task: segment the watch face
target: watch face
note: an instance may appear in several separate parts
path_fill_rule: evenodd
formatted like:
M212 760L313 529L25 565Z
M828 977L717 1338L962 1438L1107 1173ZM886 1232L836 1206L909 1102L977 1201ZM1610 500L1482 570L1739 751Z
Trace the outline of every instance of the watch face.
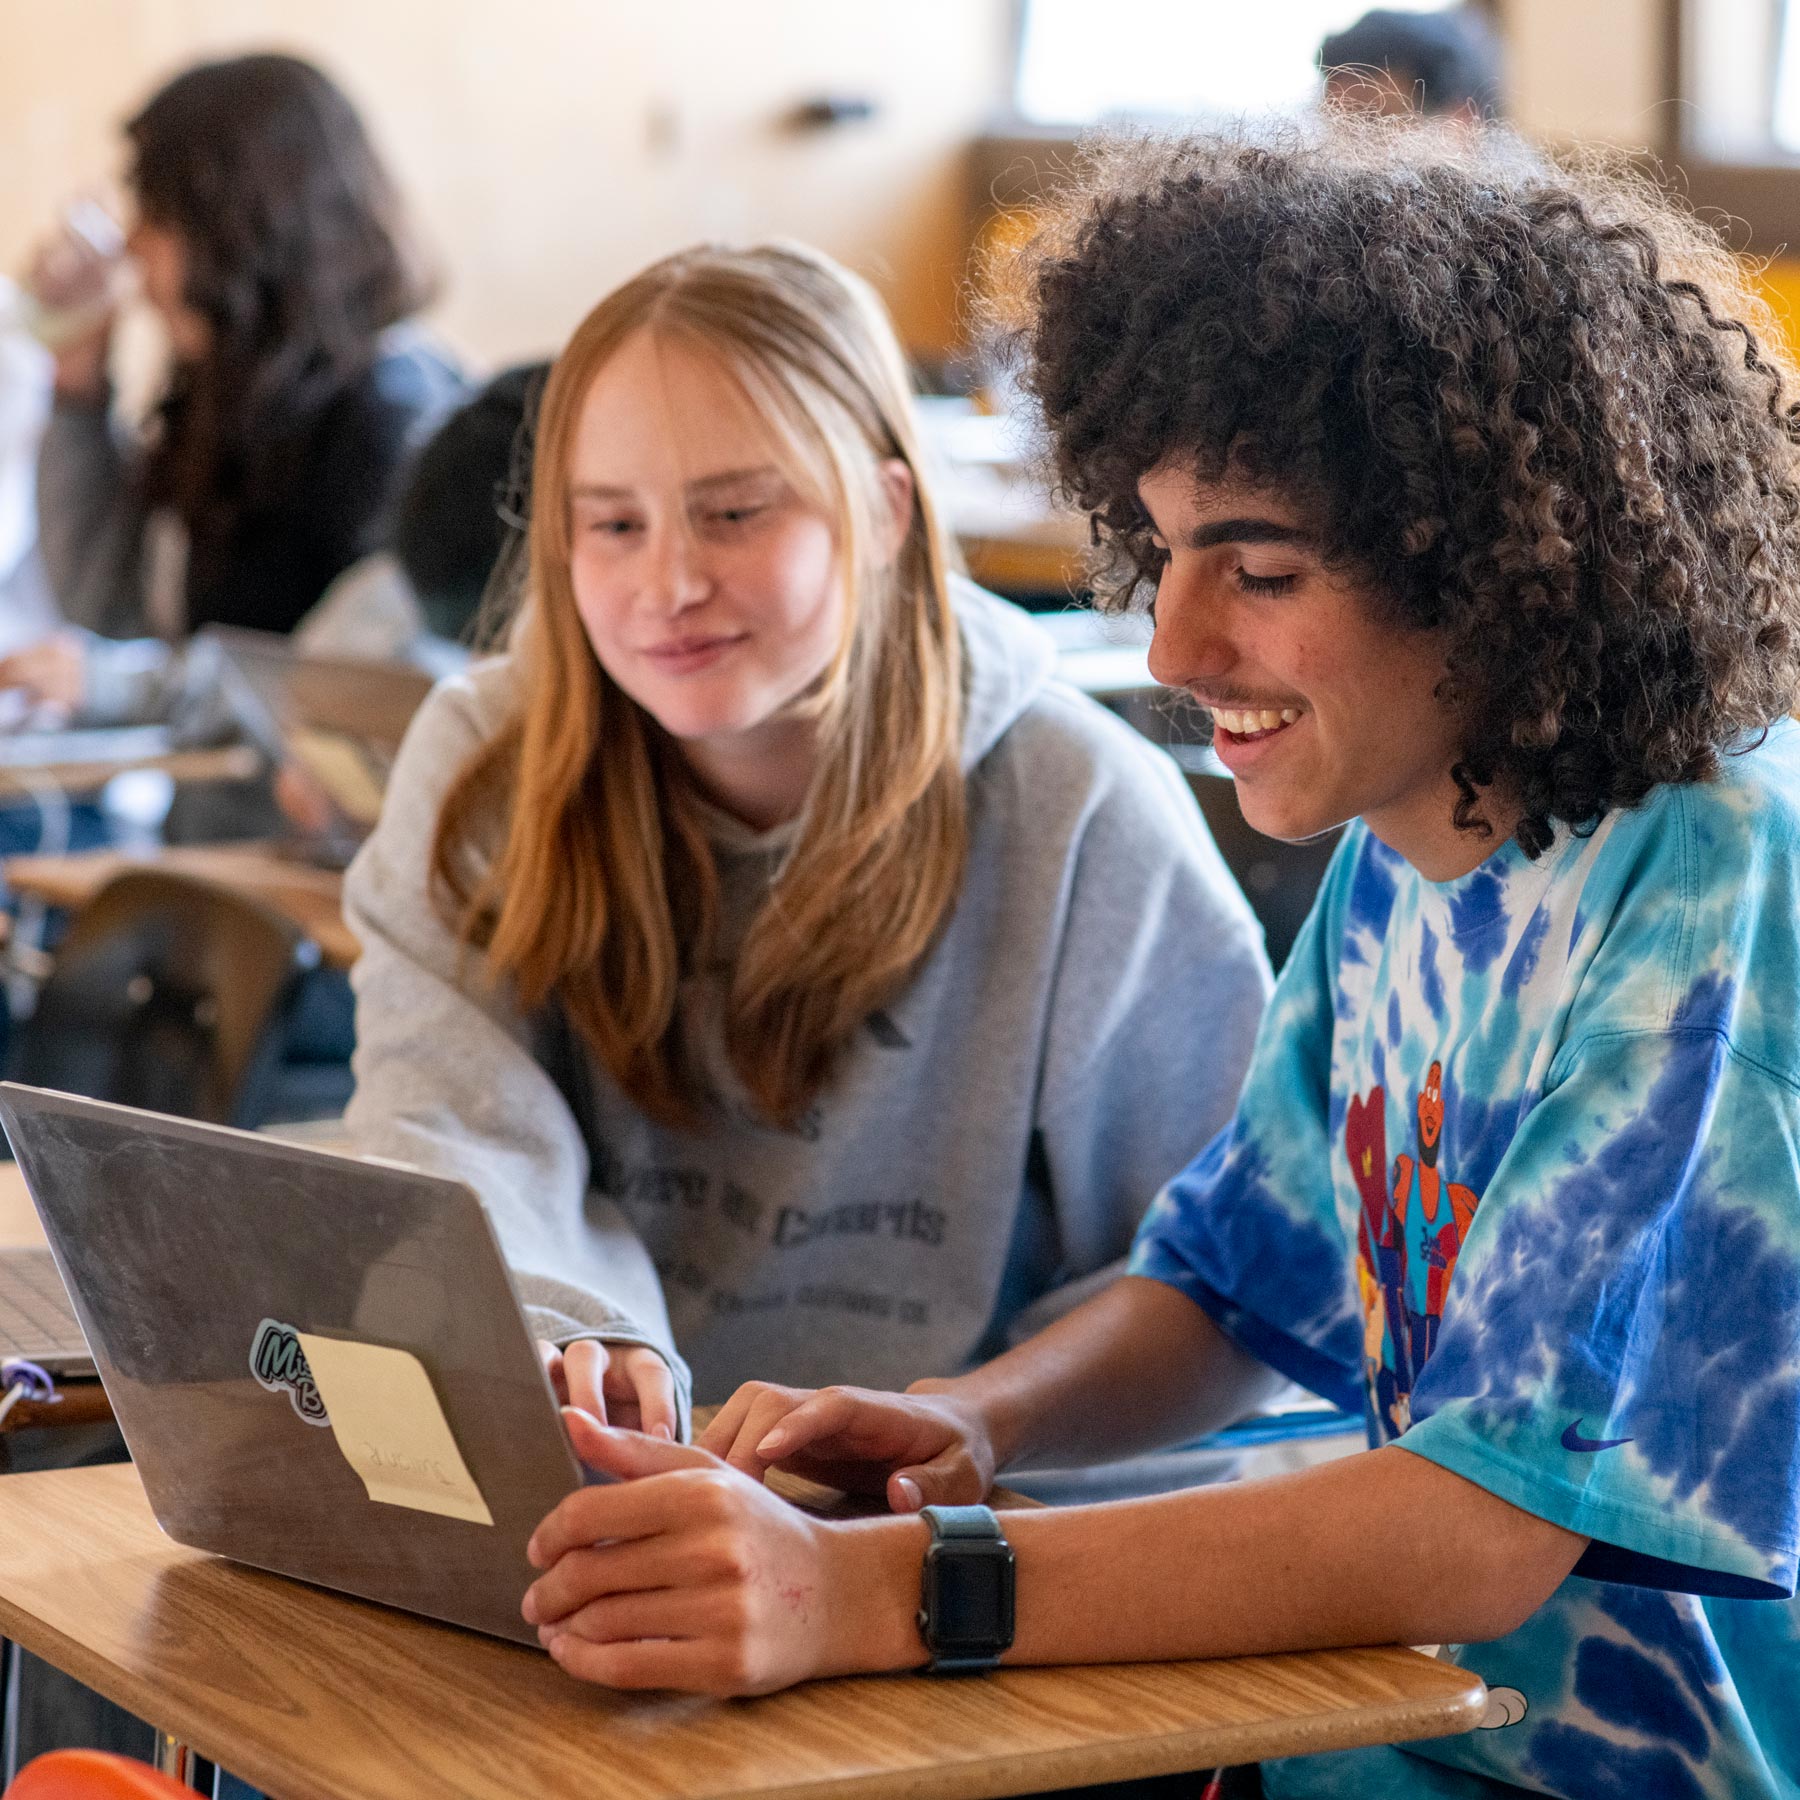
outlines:
M932 1647L941 1653L965 1646L990 1651L1007 1640L1014 1569L1011 1556L996 1545L997 1554L970 1554L966 1546L953 1555L932 1557L930 1565L932 1580L929 1607Z

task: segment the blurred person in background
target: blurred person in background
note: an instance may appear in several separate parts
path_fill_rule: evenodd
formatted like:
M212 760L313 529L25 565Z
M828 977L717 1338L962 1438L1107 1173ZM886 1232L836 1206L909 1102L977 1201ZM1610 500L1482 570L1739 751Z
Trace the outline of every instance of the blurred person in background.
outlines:
M1478 7L1464 5L1430 13L1374 8L1343 31L1325 38L1318 55L1328 103L1360 112L1491 119L1503 116L1502 49L1494 26Z
M536 412L550 364L536 361L502 371L448 417L410 463L395 503L387 546L344 571L294 631L301 650L318 655L407 660L435 675L451 674L467 661L467 647L492 585L506 576L512 554L521 544L529 501L529 467Z
M387 503L406 454L461 390L456 370L414 330L403 326L430 295L406 245L395 191L352 104L320 70L292 56L259 54L195 66L161 88L125 128L133 156L127 182L136 215L125 244L169 344L170 376L141 438L124 442L113 427L108 363L115 309L103 308L92 328L57 349L53 409L39 459L38 508L43 561L63 616L82 630L59 633L0 663L0 681L91 723L150 715L174 645L208 623L288 633L343 569L381 544ZM53 282L71 247L48 245L27 285Z

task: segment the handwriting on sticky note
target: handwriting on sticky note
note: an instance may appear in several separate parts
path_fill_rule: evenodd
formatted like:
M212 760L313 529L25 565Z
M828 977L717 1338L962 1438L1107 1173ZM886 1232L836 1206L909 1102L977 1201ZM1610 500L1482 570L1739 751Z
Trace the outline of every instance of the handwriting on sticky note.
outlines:
M339 1447L372 1500L491 1526L493 1519L463 1460L426 1369L412 1353L389 1347L301 1333L297 1334Z

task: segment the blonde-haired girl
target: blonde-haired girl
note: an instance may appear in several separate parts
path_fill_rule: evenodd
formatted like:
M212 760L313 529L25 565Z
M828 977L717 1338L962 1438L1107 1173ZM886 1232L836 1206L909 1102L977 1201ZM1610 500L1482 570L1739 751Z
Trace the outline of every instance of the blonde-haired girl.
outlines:
M538 423L525 602L507 653L440 687L417 718L393 776L383 821L349 874L348 913L362 943L353 1131L361 1147L465 1177L484 1197L542 1337L575 1350L558 1376L615 1420L678 1435L692 1377L702 1398L721 1399L741 1380L888 1382L922 1367L963 1368L1055 1289L1111 1271L1152 1194L1228 1117L1268 985L1258 933L1173 766L1127 727L1054 680L1050 648L1022 613L956 579L921 467L903 362L881 305L862 282L813 250L694 249L654 265L597 305L554 366Z

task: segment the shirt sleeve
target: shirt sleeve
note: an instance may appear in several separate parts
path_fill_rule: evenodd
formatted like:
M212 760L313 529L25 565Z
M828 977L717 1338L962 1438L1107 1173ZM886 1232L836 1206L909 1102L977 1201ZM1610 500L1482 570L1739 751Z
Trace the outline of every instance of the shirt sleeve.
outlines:
M1396 1442L1531 1512L1593 1540L1576 1574L1733 1598L1793 1595L1800 1502L1800 1094L1788 1079L1739 1054L1721 1030L1677 1029L1606 1032L1577 1042L1559 1056L1546 1092L1522 1121L1471 1220L1435 1351L1412 1392L1412 1425Z
M1204 1150L1161 1191L1142 1223L1128 1265L1132 1274L1160 1280L1186 1294L1240 1345L1279 1372L1348 1411L1363 1410L1361 1314L1352 1278L1353 1258L1334 1201L1329 1148L1336 1136L1330 1091L1337 942L1344 894L1354 874L1362 834L1352 831L1340 847L1275 989L1257 1037L1235 1115Z
M344 1124L356 1149L466 1181L489 1213L535 1335L560 1344L587 1336L653 1347L672 1368L684 1436L690 1401L689 1372L674 1347L662 1291L648 1252L616 1205L590 1188L588 1147L564 1096L535 1054L529 1023L440 919L427 872L437 812L446 787L481 740L466 690L454 682L437 690L415 718L396 764L380 823L347 873L344 910L362 950L351 977L356 991L355 1091Z
M142 574L143 507L133 490L127 459L111 426L108 401L94 404L58 399L39 450L37 505L41 556L60 611L67 621L107 636L124 636L143 631Z

